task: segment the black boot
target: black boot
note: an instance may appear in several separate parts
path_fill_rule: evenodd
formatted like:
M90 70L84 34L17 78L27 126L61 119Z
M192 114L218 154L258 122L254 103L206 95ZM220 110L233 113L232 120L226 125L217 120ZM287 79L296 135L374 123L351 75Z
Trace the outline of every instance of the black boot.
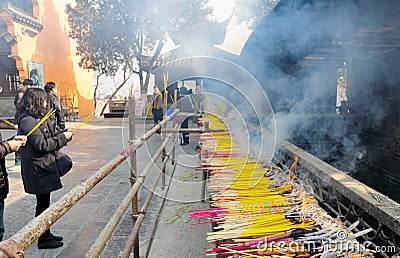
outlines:
M53 239L43 239L39 238L38 243L38 249L53 249L58 248L63 246L63 242L58 241Z
M51 249L58 248L64 245L63 244L63 243L52 238L52 235L48 229L43 235L39 237L38 242L38 249Z
M58 241L62 241L63 239L63 237L62 236L58 236L54 235L51 233L50 232L50 237L54 240Z

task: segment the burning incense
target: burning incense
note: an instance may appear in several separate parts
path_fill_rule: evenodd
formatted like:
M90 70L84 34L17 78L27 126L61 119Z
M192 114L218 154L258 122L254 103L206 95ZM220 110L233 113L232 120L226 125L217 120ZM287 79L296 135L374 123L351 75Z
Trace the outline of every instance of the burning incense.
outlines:
M208 133L199 136L202 147L202 159L206 161L198 165L197 170L206 170L211 174L207 183L210 200L210 208L201 210L192 210L190 217L197 220L197 224L213 223L215 231L207 233L207 240L212 243L217 243L218 247L208 250L206 255L215 255L219 257L233 257L239 255L250 257L255 256L294 257L310 257L315 254L320 255L322 251L314 248L308 248L310 243L323 247L323 240L340 245L354 240L358 236L368 233L370 228L355 234L351 232L358 224L354 224L347 228L339 221L333 218L319 206L317 200L305 191L295 174L298 157L286 167L280 169L276 166L264 167L264 165L249 157L233 140L230 134L220 134ZM210 124L210 128L224 128L224 124L215 117L206 117ZM249 184L254 173L258 175L264 175L253 185ZM353 254L353 250L343 247L340 251L341 255ZM367 250L362 250L356 254L363 258L371 253ZM338 236L339 232L345 232L348 237L342 240ZM291 250L292 246L298 246L302 248L299 253Z

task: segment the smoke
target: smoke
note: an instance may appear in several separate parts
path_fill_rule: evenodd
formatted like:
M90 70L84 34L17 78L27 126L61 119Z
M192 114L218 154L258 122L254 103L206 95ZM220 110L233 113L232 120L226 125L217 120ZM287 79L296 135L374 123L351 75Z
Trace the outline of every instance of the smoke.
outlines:
M322 159L346 171L352 169L357 161L365 155L366 148L361 144L360 133L372 127L379 127L391 111L391 106L388 102L386 92L398 86L399 77L398 68L399 63L398 50L390 46L392 42L391 33L393 28L388 25L391 18L398 16L400 2L391 0L383 1L317 1L304 0L300 1L280 1L275 10L268 15L251 36L241 54L242 65L250 71L263 86L271 102L276 116L278 138L286 138L305 148ZM335 114L337 80L339 75L337 69L343 66L345 61L348 71L347 92L350 105L350 114L343 116Z

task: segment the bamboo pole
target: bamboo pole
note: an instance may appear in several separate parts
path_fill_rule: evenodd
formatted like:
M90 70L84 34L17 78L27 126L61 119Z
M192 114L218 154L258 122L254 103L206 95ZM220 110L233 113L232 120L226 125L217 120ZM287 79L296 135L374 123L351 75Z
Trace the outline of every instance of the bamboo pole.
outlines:
M188 132L206 133L209 132L226 132L229 130L225 129L221 129L203 128L183 128L175 129L171 128L167 128L165 129L161 129L166 133L171 133Z
M173 146L172 153L172 157L171 161L173 165L175 164L176 160L176 152L175 143ZM178 91L176 88L174 91L174 103L176 103L177 103ZM173 128L175 128L176 122L175 118L174 120L173 118ZM177 109L177 105L175 104L174 107L174 111L178 110ZM174 140L176 139L176 133L173 134Z
M164 83L164 97L163 110L164 116L162 117L166 117L167 113L167 102L168 92L166 89L166 81L168 77L168 75L167 74ZM162 187L165 187L165 166L162 170ZM166 153L165 148L162 152L162 161L163 163L166 158ZM167 133L163 131L162 134L162 140L165 141L166 134ZM165 129L166 125L167 124L163 124L162 129Z
M130 96L128 104L129 120L129 137L130 141L134 140L136 136L135 121L135 101L134 96ZM136 181L137 169L136 149L130 154L130 179L131 187L133 187ZM132 199L131 205L132 217L132 227L134 227L137 221L138 209L138 196L136 192ZM133 249L134 257L139 257L139 235L135 241Z
M141 186L146 178L150 172L155 163L156 162L149 162L140 176L138 176L136 181L130 190L112 216L94 243L86 254L85 257L89 258L94 257L98 257L115 228L128 207L134 195L136 195ZM153 156L151 161L155 161L161 154L165 148L166 144L171 138L168 136Z
M137 221L136 222L133 228L129 238L127 242L121 257L125 258L129 258L132 248L137 241L138 241L139 233L140 228L153 196L161 176L161 174L158 174L146 199L142 206L142 207L138 215ZM168 161L168 157L163 161L162 166L162 168L165 168ZM176 143L177 139L174 139L172 146L173 144L173 147ZM136 257L138 256L133 256Z

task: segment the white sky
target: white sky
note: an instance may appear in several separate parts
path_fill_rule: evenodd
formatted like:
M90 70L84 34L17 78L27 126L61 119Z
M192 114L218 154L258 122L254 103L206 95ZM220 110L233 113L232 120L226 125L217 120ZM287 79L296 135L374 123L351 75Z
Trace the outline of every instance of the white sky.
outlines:
M209 5L214 8L213 15L215 16L216 20L220 22L224 21L229 18L229 17L232 13L235 6L235 0L209 0Z
M209 0L209 5L214 8L213 14L216 21L221 22L225 21L229 18L231 18L228 24L226 34L224 41L222 45L217 45L217 47L231 53L236 55L240 55L241 50L248 39L252 31L248 27L245 23L238 24L235 16L232 16L232 13L235 6L235 0ZM169 51L177 47L173 44L172 40L168 40L162 52L164 53Z
M224 41L222 45L217 47L234 54L239 55L243 47L251 33L250 29L248 27L245 23L238 24L235 16L232 16L227 28L226 36ZM234 0L209 0L209 4L215 9L213 13L217 21L221 22L224 21L230 17L236 4Z

